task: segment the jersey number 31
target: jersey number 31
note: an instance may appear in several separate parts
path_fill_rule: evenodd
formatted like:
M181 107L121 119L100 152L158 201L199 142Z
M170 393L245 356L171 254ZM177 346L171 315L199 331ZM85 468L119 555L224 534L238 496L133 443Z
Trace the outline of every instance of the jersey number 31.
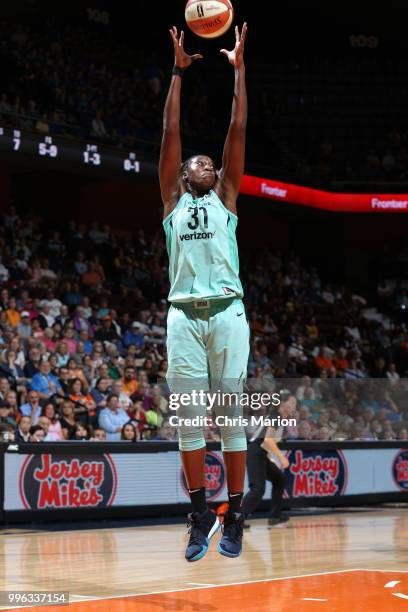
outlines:
M199 224L199 218L198 216L199 210L203 211L204 223L204 228L208 228L208 215L207 211L205 207L189 207L188 209L189 211L193 211L191 215L192 220L187 223L188 227L192 230L198 229L197 228Z

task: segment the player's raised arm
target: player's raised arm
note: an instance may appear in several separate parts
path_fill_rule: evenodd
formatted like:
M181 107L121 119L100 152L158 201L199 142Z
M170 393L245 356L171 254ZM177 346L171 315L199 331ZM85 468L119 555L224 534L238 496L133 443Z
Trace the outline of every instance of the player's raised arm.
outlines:
M163 122L163 132L160 155L159 168L159 175L161 194L164 207L164 216L170 213L174 207L179 196L179 179L182 155L180 133L180 107L181 83L183 72L195 60L203 57L199 54L189 55L184 51L184 31L178 36L177 28L173 26L170 32L174 47L175 61L170 85L164 109Z
M244 51L245 40L247 31L247 24L244 23L240 35L238 27L235 28L236 43L232 52L222 48L220 52L226 55L230 63L234 66L235 76L234 93L232 107L231 120L223 152L222 167L220 175L220 186L224 203L229 210L236 213L236 201L239 191L244 169L245 145L245 137L247 118L247 98L245 78Z

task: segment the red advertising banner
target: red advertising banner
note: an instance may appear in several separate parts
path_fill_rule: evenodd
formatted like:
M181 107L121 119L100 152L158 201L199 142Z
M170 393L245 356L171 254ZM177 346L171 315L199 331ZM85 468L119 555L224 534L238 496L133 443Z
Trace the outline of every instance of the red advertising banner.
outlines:
M248 175L244 175L241 185L240 193L286 203L335 212L370 212L374 213L395 212L408 212L408 194L365 194L337 193L315 189Z

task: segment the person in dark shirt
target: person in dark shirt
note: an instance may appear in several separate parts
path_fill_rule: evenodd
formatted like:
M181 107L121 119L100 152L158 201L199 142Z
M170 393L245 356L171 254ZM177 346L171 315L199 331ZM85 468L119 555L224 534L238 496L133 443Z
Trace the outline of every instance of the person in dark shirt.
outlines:
M29 379L31 379L40 372L41 356L40 351L36 348L32 348L29 352L29 359L26 364L24 368L24 376Z
M15 442L18 443L29 442L31 424L32 426L31 418L27 416L22 416L19 423L17 428L15 429L14 436Z
M71 439L74 435L76 428L77 422L75 418L74 407L73 402L66 400L62 402L60 409L60 421L63 434L65 439Z
M114 342L119 339L119 337L114 326L113 327L111 317L108 315L103 318L102 328L95 332L95 337L94 335L95 340L98 340L103 342L107 341L108 342Z

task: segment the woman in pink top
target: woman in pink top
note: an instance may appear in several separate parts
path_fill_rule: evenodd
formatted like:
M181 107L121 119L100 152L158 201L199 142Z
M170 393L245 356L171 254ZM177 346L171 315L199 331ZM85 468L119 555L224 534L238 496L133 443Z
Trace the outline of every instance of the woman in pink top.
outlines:
M53 437L55 441L65 440L64 439L60 422L56 414L55 408L54 404L50 402L50 403L45 404L41 412L41 416L46 416L50 421L50 427L49 425L48 435Z
M63 341L67 345L68 351L70 355L76 352L77 344L77 342L75 338L75 332L73 328L71 327L67 327L64 334Z

